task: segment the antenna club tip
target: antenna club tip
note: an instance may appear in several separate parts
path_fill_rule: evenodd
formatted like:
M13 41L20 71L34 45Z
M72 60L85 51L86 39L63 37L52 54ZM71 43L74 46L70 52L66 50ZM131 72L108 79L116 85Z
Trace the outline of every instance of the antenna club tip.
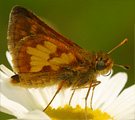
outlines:
M121 44L123 44L127 42L128 40L126 37L122 42Z
M126 39L125 37L124 41L128 41L127 37Z
M130 66L126 65L123 67L127 70L131 69L130 68Z

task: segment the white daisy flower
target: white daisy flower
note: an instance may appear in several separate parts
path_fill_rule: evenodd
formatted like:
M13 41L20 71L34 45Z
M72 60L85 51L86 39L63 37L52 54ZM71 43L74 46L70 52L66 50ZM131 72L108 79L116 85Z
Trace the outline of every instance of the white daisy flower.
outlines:
M8 114L13 115L18 119L34 119L47 120L51 119L55 120L74 119L85 119L85 101L84 99L87 92L87 88L82 89L80 90L76 90L71 102L71 106L67 105L69 101L71 95L73 91L69 88L70 89L61 90L54 100L51 105L52 108L49 107L45 112L47 113L42 112L52 98L57 89L57 86L56 86L41 88L34 89L34 88L29 89L15 86L9 83L10 77L15 74L3 65L0 65L1 70L0 72L1 76L0 81L1 85L0 94L0 110ZM90 118L95 120L99 119L101 120L110 119L114 119L118 120L125 119L134 119L135 117L135 113L134 109L135 105L134 99L135 101L135 85L132 86L126 89L120 93L124 86L127 80L127 74L121 72L114 75L112 78L111 75L107 77L105 77L101 76L97 79L101 81L101 84L96 87L94 92L93 103L92 101L93 111L89 108L87 112L89 120ZM91 92L88 99L88 108L90 105L90 100ZM9 61L11 61L11 57L10 57L9 53L7 53L7 57Z

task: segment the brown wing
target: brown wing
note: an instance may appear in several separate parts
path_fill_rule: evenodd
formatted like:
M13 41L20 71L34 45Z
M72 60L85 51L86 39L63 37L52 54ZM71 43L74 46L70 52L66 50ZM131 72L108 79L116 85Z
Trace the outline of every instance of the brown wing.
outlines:
M61 35L50 27L39 18L33 13L30 11L24 8L19 6L15 6L12 10L10 16L10 20L8 33L8 37L9 43L13 45L14 46L16 45L18 41L27 36L35 35L38 34L38 35L42 34L49 37L56 39L66 44L71 47L78 47L76 48L81 49L80 47L68 39Z
M76 67L81 64L86 62L86 61L83 55L84 55L85 51L77 45L68 39L61 35L51 28L41 20L38 17L28 10L19 6L15 6L12 10L10 16L10 20L8 34L8 38L9 44L8 46L13 58L14 70L14 71L19 73L26 72L31 72L54 71L58 71L65 67L69 68L71 66L75 68Z

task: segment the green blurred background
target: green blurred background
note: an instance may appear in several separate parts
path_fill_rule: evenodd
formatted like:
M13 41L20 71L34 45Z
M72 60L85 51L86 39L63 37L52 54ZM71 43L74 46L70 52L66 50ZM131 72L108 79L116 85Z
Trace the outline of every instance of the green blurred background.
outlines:
M128 71L124 70L121 68L115 66L113 67L114 73L122 71L126 72L128 75L128 81L125 87L131 86L134 82L134 36L135 4L135 0L98 0L100 1L94 0L84 0L86 1L80 0L0 0L0 64L3 64L11 69L9 64L6 58L5 53L7 50L7 32L9 16L10 11L13 6L18 5L22 6L32 11L41 18L48 24L63 35L82 47L82 48L96 52L100 50L103 52L107 52L120 43L124 38L128 38L128 42L110 54L113 59L115 63L124 65L128 65L132 68ZM0 113L1 120L4 120L8 118L14 118L2 113Z

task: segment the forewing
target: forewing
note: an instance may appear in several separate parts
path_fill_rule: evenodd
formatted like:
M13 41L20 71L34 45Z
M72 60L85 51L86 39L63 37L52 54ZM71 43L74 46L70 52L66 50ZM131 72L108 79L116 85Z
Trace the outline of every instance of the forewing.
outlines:
M12 10L10 15L10 19L8 33L9 46L9 50L16 46L17 42L23 38L27 36L38 35L44 35L48 37L50 37L57 40L62 42L71 47L78 48L76 49L81 49L80 47L65 37L61 35L50 27L39 18L33 13L30 11L24 8L19 6L15 6Z
M46 24L39 18L31 12L28 10L19 6L15 6L12 10L10 16L10 20L8 34L8 38L9 44L8 46L13 58L14 70L16 72L44 72L57 71L61 72L64 68L69 69L70 67L75 69L76 68L81 64L85 63L86 61L84 57L85 53L85 51L77 45L68 39L58 33Z

